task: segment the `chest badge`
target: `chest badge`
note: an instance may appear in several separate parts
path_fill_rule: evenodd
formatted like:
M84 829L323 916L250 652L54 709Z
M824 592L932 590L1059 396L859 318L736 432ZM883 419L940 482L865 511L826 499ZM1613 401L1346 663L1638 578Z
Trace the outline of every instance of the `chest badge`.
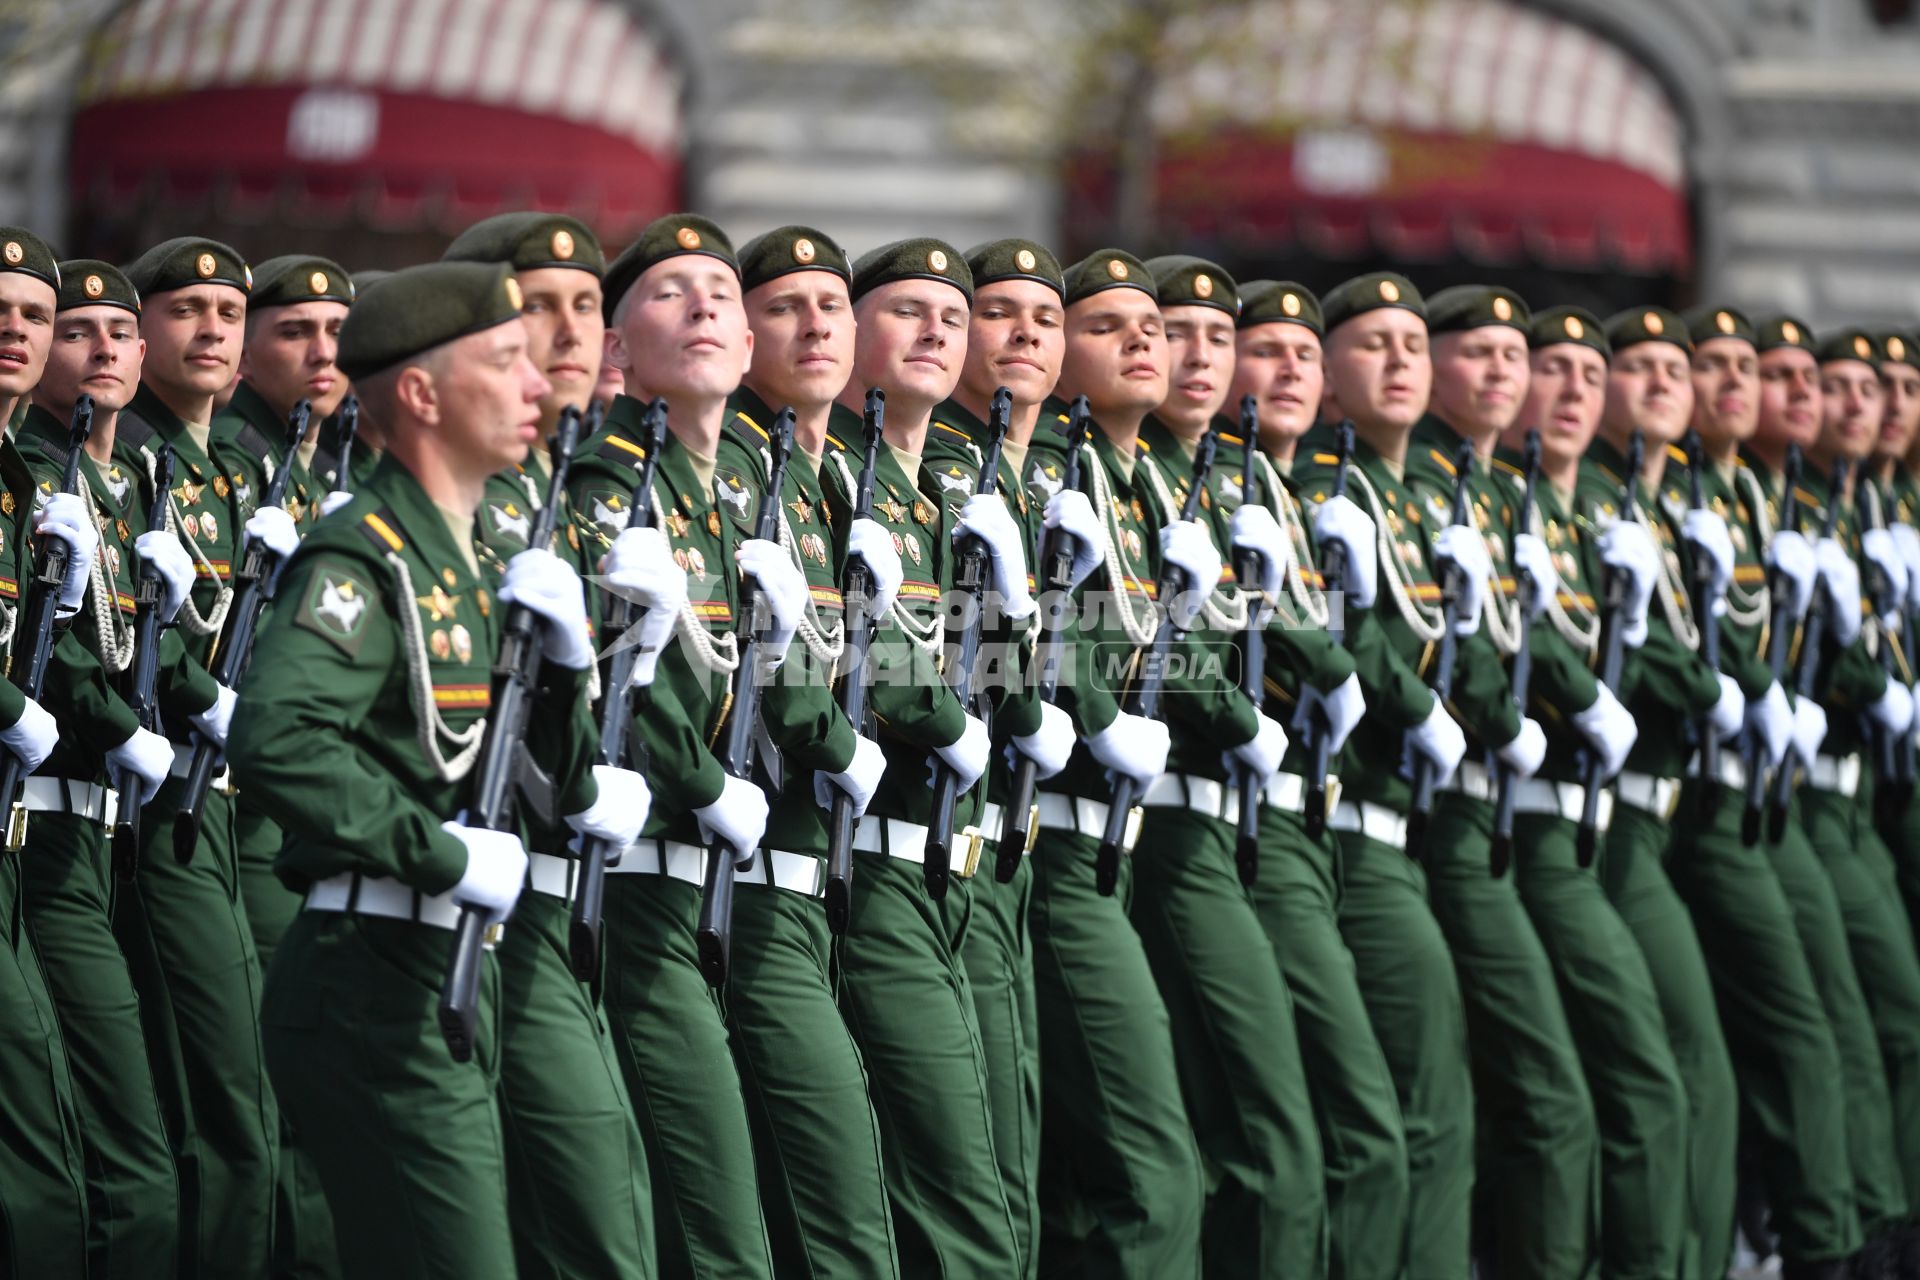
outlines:
M813 515L813 507L807 503L804 497L800 497L787 505L794 513L799 522L806 524L812 523Z

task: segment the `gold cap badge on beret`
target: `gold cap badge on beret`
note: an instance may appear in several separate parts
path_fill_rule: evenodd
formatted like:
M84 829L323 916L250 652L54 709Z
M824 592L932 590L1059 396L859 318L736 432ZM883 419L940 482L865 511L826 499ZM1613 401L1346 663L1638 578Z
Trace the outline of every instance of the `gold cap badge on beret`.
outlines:
M10 265L17 265L24 260L24 250L18 242L9 240L4 247L4 259Z
M795 240L792 249L793 257L795 261L803 264L812 262L816 256L816 248L810 239L802 237Z
M1507 321L1512 318L1513 310L1510 301L1503 296L1496 295L1493 299L1491 309L1496 318L1502 321Z
M1110 259L1107 264L1107 269L1110 276L1118 281L1128 279L1129 269L1126 263L1118 259Z
M1664 322L1658 313L1650 311L1643 315L1643 326L1648 333L1654 335L1660 335L1664 329Z
M1715 321L1716 328L1723 334L1732 335L1736 330L1736 323L1733 316L1723 309L1716 314Z
M522 291L516 278L509 274L503 282L510 305L517 310L524 308L524 301Z
M323 294L328 291L328 279L324 272L316 271L309 276L308 283L312 293Z
M1400 297L1400 291L1396 283L1390 280L1382 280L1379 284L1379 294L1382 299L1388 302L1397 302Z
M1287 316L1298 316L1301 312L1302 306L1298 295L1288 291L1281 297L1281 309Z
M1871 357L1872 353L1871 343L1863 336L1856 336L1853 341L1853 351L1863 360Z
M1801 341L1799 327L1791 321L1784 321L1781 327L1782 335L1788 343L1797 345Z
M692 250L700 248L702 242L699 233L691 227L681 227L676 234L676 241L683 249Z
M195 269L200 277L209 278L214 275L216 268L216 260L212 254L202 252L196 260Z
M83 291L88 298L98 298L104 293L105 285L103 280L98 274L90 274L85 277L83 284Z
M1018 268L1022 271L1032 271L1036 268L1037 260L1032 251L1024 248L1017 251L1015 258Z
M929 269L937 273L944 273L948 266L948 259L943 250L935 249L929 252L927 259L927 265Z
M1197 297L1204 298L1211 297L1214 291L1214 284L1212 278L1206 274L1202 273L1195 276L1193 283L1193 290Z
M1581 320L1577 317L1569 315L1565 319L1564 330L1568 337L1577 340L1584 337L1585 327Z
M551 250L555 258L564 261L572 259L575 248L575 242L571 233L564 229L557 229L551 236Z
M1899 336L1889 336L1886 345L1887 356L1890 361L1897 363L1904 363L1907 353L1904 341Z

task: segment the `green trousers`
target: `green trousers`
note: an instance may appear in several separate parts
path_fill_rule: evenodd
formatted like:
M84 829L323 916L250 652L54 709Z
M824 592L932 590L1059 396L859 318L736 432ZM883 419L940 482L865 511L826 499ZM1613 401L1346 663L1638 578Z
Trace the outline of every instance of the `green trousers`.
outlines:
M989 1088L971 992L953 939L964 936L971 886L955 877L942 904L933 903L925 888L920 864L864 851L855 854L853 908L841 949L841 1009L866 1064L869 1090L880 1129L886 1184L901 1272L910 1277L1014 1276L1020 1271L1020 1256L995 1153Z
M1033 877L1031 858L1022 858L1012 879L1003 885L994 879L997 845L989 841L984 847L977 874L969 884L970 915L961 945L961 957L968 976L987 1074L995 1149L1022 1264L1018 1275L1031 1278L1037 1274L1040 1213L1038 1192L1041 1101L1038 1016L1033 975L1033 957L1027 924Z
M1785 1259L1809 1263L1843 1258L1861 1243L1847 1150L1839 1052L1794 922L1793 907L1765 847L1743 843L1740 833L1745 794L1723 787L1713 813L1703 817L1690 784L1672 826L1671 881L1687 906L1713 988L1739 1100L1738 1127L1770 1205ZM1736 1122L1724 1114L1725 1085L1701 1095L1698 1063L1689 1067L1692 1020L1675 1014L1674 978L1686 968L1676 939L1664 954L1649 949L1649 962L1669 1010L1669 1026L1693 1107L1696 1158L1691 1179L1697 1221L1707 1221L1702 1262L1720 1276L1730 1255L1735 1192L1733 1135L1720 1135L1726 1149L1712 1155L1698 1141ZM1616 806L1616 826L1624 821L1645 845L1664 837L1653 816ZM1627 869L1609 842L1607 870ZM1714 1109L1703 1119L1702 1102Z
M1598 1139L1594 1109L1551 965L1511 875L1495 880L1489 872L1493 806L1457 792L1437 796L1425 844L1428 897L1454 962L1465 1013L1478 1118L1480 1225L1501 1274L1535 1277L1579 1277L1593 1247Z
M89 1275L88 1187L80 1117L55 1008L22 916L21 854L0 854L0 1100L0 1257L0 1274L12 1277ZM146 1274L170 1275L171 1256L163 1254Z
M749 1280L774 1274L755 1176L752 1134L719 998L700 973L695 938L701 895L700 886L646 871L652 848L646 841L625 853L619 874L608 875L605 894L606 1014L642 1137L653 1203L656 1273L667 1280Z
M1370 1024L1351 955L1339 931L1339 847L1330 834L1310 841L1299 815L1262 807L1259 870L1251 897L1290 991L1302 1062L1319 1130L1325 1182L1329 1245L1328 1275L1343 1280L1392 1280L1404 1267L1405 1226L1409 1193L1406 1144L1393 1077Z
M651 1276L651 1209L642 1144L610 1037L589 989L573 977L568 956L569 902L529 889L522 894L499 948L499 1103L505 1147L509 1208L519 1280L566 1280L578 1276Z
M490 960L483 974L476 1053L468 1064L454 1063L437 1028L436 1011L453 932L430 925L336 912L303 911L281 941L266 986L262 1031L274 1085L324 1186L334 1222L341 1271L355 1280L516 1280L499 1107L497 1103L499 971Z
M89 1218L87 1275L95 1280L111 1277L148 1277L170 1268L178 1247L178 1187L127 963L113 935L111 921L116 891L107 835L99 821L43 810L32 815L18 864L33 950L40 957L65 1046L86 1159Z
M1834 882L1811 840L1813 816L1827 808L1816 792L1800 787L1781 840L1765 847L1792 913L1793 921L1837 1047L1839 1072L1827 1082L1839 1081L1844 1113L1843 1131L1860 1231L1870 1239L1905 1217L1907 1199L1895 1147L1892 1106L1874 1020L1853 959ZM1850 827L1823 822L1823 838L1851 837Z
M1199 1157L1181 1095L1167 1015L1141 942L1126 918L1134 868L1123 858L1115 894L1102 897L1094 884L1098 837L1043 827L1031 857L1034 879L1029 917L1043 1065L1041 1148L1041 1275L1149 1280L1190 1280L1200 1274L1204 1189Z
M279 1119L265 1064L260 1029L262 978L239 886L231 798L215 790L206 799L200 841L189 864L180 865L171 848L180 782L173 779L144 811L140 870L132 892L122 892L113 921L139 996L153 1072L180 1179L183 1275L251 1280L270 1273Z
M1637 942L1606 896L1594 870L1577 865L1577 824L1557 815L1516 815L1514 872L1524 905L1551 962L1594 1105L1600 1143L1600 1274L1610 1280L1703 1277L1698 1257L1689 1255L1689 1196L1675 1191L1689 1187L1688 1098L1668 1037L1654 981Z
M760 1190L777 1276L797 1280L890 1278L900 1274L884 1178L882 1143L860 1054L840 1013L830 979L832 950L822 899L780 889L749 873L737 882L727 1016L753 1136Z
M1236 825L1182 807L1148 807L1136 849L1130 913L1168 1012L1177 1070L1208 1184L1202 1230L1203 1273L1209 1277L1317 1276L1327 1267L1325 1201L1320 1144L1307 1089L1288 990L1235 864Z
M1908 804L1895 820L1882 834L1895 860L1895 874L1911 926L1920 937L1920 787L1916 787Z

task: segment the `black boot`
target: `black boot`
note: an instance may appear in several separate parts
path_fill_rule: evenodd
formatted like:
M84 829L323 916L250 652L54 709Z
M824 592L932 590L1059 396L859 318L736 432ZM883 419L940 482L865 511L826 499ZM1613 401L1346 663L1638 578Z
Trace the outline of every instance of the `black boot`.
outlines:
M1848 1273L1849 1280L1897 1280L1894 1250L1889 1235L1882 1234L1871 1239L1853 1256Z
M1849 1280L1849 1263L1845 1259L1819 1262L1797 1261L1785 1261L1781 1275L1783 1280Z

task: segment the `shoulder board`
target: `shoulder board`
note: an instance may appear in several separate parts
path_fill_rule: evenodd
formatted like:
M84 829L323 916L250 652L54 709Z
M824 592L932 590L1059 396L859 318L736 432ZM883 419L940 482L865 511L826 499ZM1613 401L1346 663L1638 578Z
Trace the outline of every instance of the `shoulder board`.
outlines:
M330 481L338 478L338 455L329 449L323 440L316 449L310 460L310 473L316 478ZM334 488L340 487L335 483Z
M116 420L115 433L116 441L136 449L147 444L155 434L153 426L138 415L123 411Z
M831 433L826 433L825 438L826 442L831 445L837 450L843 452L847 449L847 445Z
M276 455L277 451L262 431L252 423L243 421L233 435L233 441L247 450L256 459L270 461Z
M1219 443L1226 446L1236 448L1243 447L1245 443L1244 437L1222 431L1219 435Z
M1150 455L1152 451L1150 443L1144 439L1141 439L1136 441L1136 447L1137 453Z
M1746 471L1751 472L1752 468L1744 457L1736 455L1734 460L1736 471Z
M645 448L618 435L610 436L596 451L596 456L611 458L625 463L632 459L644 460L646 453Z
M361 531L376 548L383 551L401 551L406 544L395 529L393 513L386 507L378 511L365 514L359 527Z
M1062 423L1071 423L1071 414L1060 413L1056 415L1057 420Z
M1606 465L1598 462L1589 462L1593 469L1599 473L1607 483L1617 487L1621 484L1621 477Z
M770 433L756 422L745 412L735 411L734 418L751 428L761 436L763 440L770 441Z
M1524 469L1502 459L1496 458L1492 460L1492 466L1517 478L1524 479L1525 475Z
M1437 449L1429 449L1429 456L1447 475L1452 476L1457 475L1457 469L1455 463L1441 451Z
M1669 460L1685 466L1689 461L1686 451L1678 445L1667 445L1666 449Z
M971 443L971 438L968 433L949 424L935 420L933 425L936 429L947 432Z
M1335 466L1339 464L1339 457L1334 454L1316 453L1312 456L1312 460L1316 465Z
M1823 501L1802 487L1795 490L1795 498L1797 503L1803 506L1815 508L1821 507Z

